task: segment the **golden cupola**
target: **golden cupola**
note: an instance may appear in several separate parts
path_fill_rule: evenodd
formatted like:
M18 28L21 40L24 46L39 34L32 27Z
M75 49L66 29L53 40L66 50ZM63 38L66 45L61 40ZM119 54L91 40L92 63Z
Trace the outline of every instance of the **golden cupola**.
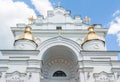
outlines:
M84 42L92 40L101 40L101 38L96 34L94 30L94 26L90 26L88 29L88 35L85 37Z
M20 35L18 39L25 39L30 40L35 42L35 40L31 32L32 28L30 26L26 26L24 33Z
M90 26L88 29L88 33L84 40L83 44L81 45L84 50L105 50L105 41L101 39L101 37L96 34L94 30L94 26Z
M16 48L17 49L36 49L38 45L36 44L38 43L36 43L31 31L33 29L29 26L26 26L25 29L24 33L17 37L19 38L16 40L15 39L14 45Z

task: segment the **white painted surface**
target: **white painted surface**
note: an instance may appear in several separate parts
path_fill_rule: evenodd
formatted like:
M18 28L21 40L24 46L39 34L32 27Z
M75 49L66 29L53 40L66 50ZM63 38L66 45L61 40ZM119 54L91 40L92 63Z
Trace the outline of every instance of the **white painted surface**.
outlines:
M80 16L75 16L74 20L70 15L70 13L62 8L57 7L59 8L55 8L55 10L51 11L48 12L48 17L43 19L40 15L37 19L37 20L32 23L31 26L33 28L32 33L36 39L36 42L38 45L37 49L36 46L33 42L24 40L25 41L21 40L15 43L16 50L1 50L0 61L0 82L120 82L120 63L117 58L117 56L118 52L112 51L108 51L106 50L106 46L102 42L98 40L94 40L84 43L83 47L80 46L83 42L84 38L87 34L87 29L90 25L85 24ZM95 26L95 28L96 33L104 40L104 37L107 31L107 29L102 29L100 25ZM25 26L24 28L22 24L22 27L14 27L10 30L12 30L15 37L15 38L21 34L23 33ZM59 70L60 70L64 72L68 76L64 77L53 77L53 73L54 73ZM56 30L56 26L61 26L62 30L60 31ZM22 48L21 45L25 45Z

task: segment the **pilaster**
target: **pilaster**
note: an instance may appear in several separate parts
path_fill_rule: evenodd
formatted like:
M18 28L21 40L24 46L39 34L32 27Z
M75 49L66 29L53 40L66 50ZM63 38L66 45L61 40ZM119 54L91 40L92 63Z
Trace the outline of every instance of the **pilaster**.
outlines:
M41 69L40 68L32 67L28 67L26 70L28 75L29 81L30 82L40 82L41 74Z

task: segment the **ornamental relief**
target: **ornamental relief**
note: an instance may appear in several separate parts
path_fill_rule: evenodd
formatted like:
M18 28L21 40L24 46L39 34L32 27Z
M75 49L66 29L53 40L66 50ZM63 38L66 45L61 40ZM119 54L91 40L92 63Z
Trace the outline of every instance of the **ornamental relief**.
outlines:
M49 60L48 60L44 66L43 70L42 68L43 76L45 78L53 78L53 74L57 71L61 71L65 72L66 76L72 77L76 76L74 74L74 66L73 61L68 60L64 58L57 58ZM70 73L67 72L70 71Z
M108 73L103 71L99 73L94 73L93 75L95 79L95 82L115 82L114 79L114 74L112 73Z
M25 73L21 73L17 71L16 71L12 73L7 73L6 76L6 82L25 82L25 78L26 74Z

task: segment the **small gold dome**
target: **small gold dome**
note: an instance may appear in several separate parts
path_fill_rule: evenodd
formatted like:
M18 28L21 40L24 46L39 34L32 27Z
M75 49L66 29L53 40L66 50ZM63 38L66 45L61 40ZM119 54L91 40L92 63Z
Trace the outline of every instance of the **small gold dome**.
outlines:
M20 35L18 39L25 39L33 41L35 41L34 37L33 37L31 32L32 28L30 26L26 26L24 33Z
M100 40L104 41L95 33L94 28L94 26L90 26L88 29L88 34L84 40L84 43L91 40Z

